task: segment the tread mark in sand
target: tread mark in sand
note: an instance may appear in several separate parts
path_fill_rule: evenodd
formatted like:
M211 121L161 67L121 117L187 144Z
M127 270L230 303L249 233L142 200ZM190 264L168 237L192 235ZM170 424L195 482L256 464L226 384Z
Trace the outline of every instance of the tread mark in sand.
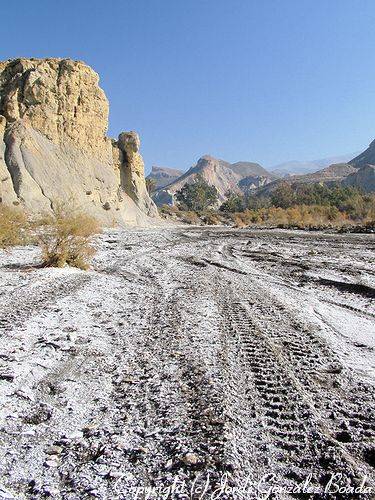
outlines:
M251 319L245 306L240 302L228 302L225 308L229 316L232 332L236 335L241 346L244 368L249 370L255 391L256 402L261 416L260 425L263 425L268 435L267 450L272 470L282 482L288 485L302 483L312 472L316 486L325 486L331 475L340 471L343 475L341 480L343 484L359 487L362 476L354 458L344 451L339 444L325 435L320 427L317 417L304 399L304 395L275 354L269 342ZM341 498L352 498L350 494ZM317 498L325 498L320 493Z

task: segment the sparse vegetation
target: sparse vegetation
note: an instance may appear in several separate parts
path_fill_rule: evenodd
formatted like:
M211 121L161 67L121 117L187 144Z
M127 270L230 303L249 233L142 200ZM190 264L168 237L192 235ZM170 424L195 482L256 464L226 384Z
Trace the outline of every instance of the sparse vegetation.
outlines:
M23 244L26 240L28 231L28 224L26 216L22 210L8 207L0 205L0 249L7 249L10 247Z
M356 188L337 185L330 187L319 184L301 185L284 183L268 196L241 195L233 193L228 193L228 199L221 206L219 210L203 210L185 211L183 203L178 207L164 207L161 211L162 215L193 224L228 224L236 227L257 226L310 229L317 228L360 226L367 228L375 227L375 193L365 194Z
M220 212L213 210L208 210L200 214L200 216L204 223L208 225L219 225L223 223L224 219L220 213Z
M185 184L180 191L176 192L176 198L182 210L193 211L197 212L207 210L207 209L216 205L218 201L218 192L216 187L209 185L202 176L198 175L192 184Z
M358 188L335 185L330 187L324 184L319 183L307 184L291 184L284 182L271 193L270 198L271 205L276 207L287 208L297 205L310 205L333 206L337 207L340 211L344 211L347 204L365 196Z
M91 258L95 252L93 245L93 236L100 231L100 227L97 221L88 215L59 206L58 205L53 215L46 216L40 223L39 227L36 231L38 243L42 250L43 265L47 267L61 267L68 265L82 269L87 269Z
M284 209L279 207L274 207L249 210L248 209L241 213L237 213L233 214L238 227L238 219L243 226L258 225L274 226L288 228L320 228L337 226L341 226L347 222L347 216L339 211L336 207L327 207L316 205L313 206L300 205Z

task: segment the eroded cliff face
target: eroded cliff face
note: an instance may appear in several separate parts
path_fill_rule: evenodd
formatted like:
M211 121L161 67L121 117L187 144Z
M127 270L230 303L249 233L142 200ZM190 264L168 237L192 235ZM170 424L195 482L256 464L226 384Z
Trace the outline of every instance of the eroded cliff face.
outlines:
M124 132L119 135L116 145L121 152L120 157L121 161L120 166L122 187L139 207L147 213L157 215L157 210L153 202L148 195L145 182L144 167L143 159L139 151L140 147L140 139L136 132L133 131L129 132Z
M81 62L64 59L19 59L0 63L0 194L2 203L22 205L31 212L51 210L56 202L66 202L86 211L107 222L125 222L139 224L146 222L146 216L157 217L157 209L149 197L145 186L143 161L139 151L140 144L138 136L133 132L120 134L118 142L107 138L109 105L104 92L99 86L99 77L91 68Z

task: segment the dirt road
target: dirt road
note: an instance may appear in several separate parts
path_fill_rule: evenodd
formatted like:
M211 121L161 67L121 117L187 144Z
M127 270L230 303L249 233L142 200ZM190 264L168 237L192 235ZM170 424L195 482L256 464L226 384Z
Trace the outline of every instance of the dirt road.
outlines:
M101 237L91 272L68 269L36 269L31 266L38 261L38 251L28 246L0 256L0 324L2 331L0 343L0 498L126 499L139 498L374 498L375 454L375 257L373 236L271 231L180 228L151 230L109 231Z

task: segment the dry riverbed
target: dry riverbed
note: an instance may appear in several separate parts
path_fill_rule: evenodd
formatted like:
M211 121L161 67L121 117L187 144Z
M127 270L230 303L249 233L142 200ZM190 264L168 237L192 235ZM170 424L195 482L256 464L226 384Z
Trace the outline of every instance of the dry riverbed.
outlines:
M32 247L16 248L11 254L0 254L0 498L108 499L171 498L374 498L375 454L375 256L373 235L342 235L285 231L230 230L219 228L176 228L151 230L108 231L98 240L98 252L91 271L37 268L38 250Z

